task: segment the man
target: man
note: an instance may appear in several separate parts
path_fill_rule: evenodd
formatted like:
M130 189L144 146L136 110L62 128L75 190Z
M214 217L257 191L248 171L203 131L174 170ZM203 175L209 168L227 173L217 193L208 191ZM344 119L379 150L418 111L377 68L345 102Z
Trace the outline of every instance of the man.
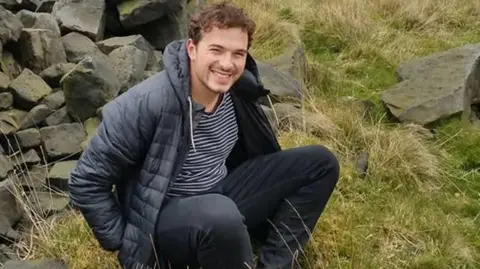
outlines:
M137 85L105 106L103 112L103 121L71 174L69 189L71 200L82 212L100 244L105 250L118 251L118 259L124 268L201 268L205 269L276 268L292 268L294 254L306 245L309 233L314 227L333 191L339 177L339 165L333 154L323 146L310 146L281 150L264 113L256 102L258 98L267 94L260 81L256 64L248 52L256 25L238 7L226 4L209 4L202 7L190 21L188 39L170 43L164 52L165 70ZM257 265L254 264L251 238L262 244ZM117 196L112 191L112 185L116 186Z

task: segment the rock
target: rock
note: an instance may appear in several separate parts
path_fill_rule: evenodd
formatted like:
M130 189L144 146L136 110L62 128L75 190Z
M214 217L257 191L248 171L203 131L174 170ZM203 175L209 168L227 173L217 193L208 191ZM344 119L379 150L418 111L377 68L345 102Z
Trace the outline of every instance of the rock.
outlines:
M14 58L12 53L7 51L3 51L1 60L0 61L0 68L2 72L9 76L10 79L13 79L17 77L21 73L23 69L16 59Z
M14 109L16 108L5 111L1 111L0 114L0 132L5 135L8 135L15 132L19 129L21 119L27 114L27 112L22 110L16 109Z
M133 28L132 31L143 36L155 49L163 51L166 46L171 42L175 40L181 39L186 37L186 29L185 25L186 15L183 10L178 10L178 11L171 13L170 12L165 16L159 19L144 25ZM178 2L183 2L186 0L181 0Z
M38 125L46 119L53 111L48 108L49 107L44 104L39 104L31 109L25 117L21 120L19 129L22 130L32 127L38 127Z
M31 129L27 129L20 131L16 132L15 135L20 147L23 149L28 149L39 146L41 143L41 138L39 130L35 128L29 128Z
M63 91L60 90L52 93L44 98L44 99L39 103L44 104L51 110L54 111L58 109L64 105L65 103L65 99Z
M81 153L81 144L86 138L86 133L81 123L68 123L66 124L61 124L56 126L52 126L44 127L40 129L40 133L44 144L44 148L49 158L54 159L64 157Z
M276 127L280 130L288 131L293 130L304 130L309 133L320 137L332 135L339 129L330 119L320 112L312 112L307 110L303 111L292 104L288 103L277 103L273 106L273 110L268 110L266 111L268 119L273 120L272 125Z
M14 168L12 163L9 158L7 158L4 154L0 154L0 179L5 179L8 175Z
M46 185L46 180L48 173L48 169L42 165L32 165L28 170L20 169L16 170L16 174L15 178L17 182L15 183L21 185L23 189L30 190L36 190Z
M161 51L155 51L157 50L153 51L153 55L149 57L146 68L147 71L151 71L158 72L164 69L163 60L163 55Z
M101 122L101 121L98 117L94 117L87 120L83 123L87 134L87 138L86 140L82 142L81 146L82 150L85 150L88 145L90 141L96 133L97 129Z
M70 176L71 170L75 168L77 161L62 161L64 162L59 162L54 164L54 165L49 172L48 177L48 181L50 186L53 186L63 191L68 191L68 181Z
M62 37L67 57L68 62L73 63L77 63L81 61L85 56L90 55L94 55L100 51L96 44L92 40L85 36L76 32L72 32Z
M5 263L9 260L19 260L19 259L15 251L8 246L6 245L0 244L0 264L4 264Z
M13 182L9 179L0 182L0 208L3 210L0 210L0 237L3 235L8 235L11 231L11 227L19 221L22 217L22 211L19 204L16 200L14 193L15 192L14 187L15 189ZM7 236L10 237L15 237L13 236ZM5 267L1 268L4 269Z
M50 94L52 90L48 84L40 77L27 68L25 68L21 74L15 79L11 83L9 87L12 91L14 98L15 103L20 107L26 109L30 109L34 106L43 98Z
M116 74L115 68L110 60L90 57L86 57L69 73L62 78L61 83L65 96L66 105L68 113L76 120L83 121L91 117L95 116L97 109L113 99L118 95L120 88L120 84Z
M272 65L275 69L281 72L287 73L291 75L298 80L302 79L306 73L307 67L307 62L305 52L303 48L297 43L291 45L280 55L274 58L267 61L267 63Z
M480 92L480 79L479 64L480 44L472 44L437 53L402 64L396 71L400 82L382 93L381 99L393 116L403 122L426 125L447 117L461 113L465 116L470 113L471 100Z
M20 36L20 33L23 27L21 21L17 18L16 18L14 14L0 5L0 44L5 45L12 41L17 41Z
M48 117L47 117L45 121L46 125L51 126L53 126L65 123L70 123L73 121L72 120L67 111L67 108L64 106L53 113Z
M108 55L113 51L124 46L131 45L137 48L148 52L152 50L152 47L144 37L140 35L130 35L128 36L124 36L114 37L101 41L97 43L98 48L105 54Z
M85 35L94 41L99 41L103 39L105 27L105 18L104 14L105 10L105 1L89 0L58 0L54 5L52 9L52 15L56 17L62 32L66 33L71 32L78 32Z
M60 261L61 260L45 259L38 259L36 260L11 260L5 263L4 267L1 269L67 269L67 267L64 262Z
M0 0L0 5L13 12L16 12L22 10L27 10L34 11L37 7L39 0Z
M359 156L356 163L356 171L359 173L360 177L360 178L364 178L367 175L368 171L368 163L369 157L368 152L362 151Z
M259 61L257 63L261 79L266 89L270 90L273 98L278 101L282 100L289 97L298 98L302 98L302 92L301 85L300 81L296 79L293 75L277 70L273 65Z
M124 92L142 80L143 80L143 75L147 64L148 58L148 53L135 47L131 45L126 46L113 50L109 55L113 62L116 70L117 76L120 82L120 93Z
M7 92L2 92L4 93L0 93L0 109L6 109L10 108L13 104L13 96L11 93Z
M47 13L43 13L39 12L37 13L27 10L21 10L15 15L22 23L24 28L44 29L51 30L55 35L59 36L61 35L60 30L57 23L55 19L51 14Z
M56 0L42 0L38 8L37 12L47 13L51 13L53 8L54 3L55 5Z
M34 29L26 28L22 30L19 43L21 54L21 62L23 66L30 69L37 74L54 64L62 63L66 63L67 59L63 43L61 37L52 31L44 29Z
M63 76L74 68L75 68L76 64L72 63L60 63L51 66L44 70L39 74L42 79L53 88L58 87L60 87L60 80ZM69 51L68 53L68 49L66 52L67 58L68 60Z
M10 157L15 168L16 167L23 168L40 163L42 161L41 160L35 149L31 149L24 153L19 153Z
M169 8L167 5L167 2L177 2L174 0L129 0L127 1L122 1L118 6L118 10L120 21L125 29L129 29L149 23L162 17L166 14Z
M28 196L29 202L30 200L32 204L33 210L42 216L49 216L53 213L61 212L63 210L68 206L68 200L66 196L60 195L56 193L45 191L37 191L34 193L30 193Z
M2 92L7 91L10 80L9 76L1 72L0 73L0 92Z

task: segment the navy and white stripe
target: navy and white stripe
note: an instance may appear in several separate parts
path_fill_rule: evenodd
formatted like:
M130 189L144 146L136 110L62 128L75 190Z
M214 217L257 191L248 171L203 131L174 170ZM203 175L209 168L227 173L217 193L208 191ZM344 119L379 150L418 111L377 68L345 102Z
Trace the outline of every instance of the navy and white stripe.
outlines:
M167 196L185 196L208 190L221 180L227 175L227 169L225 163L226 159L234 146L238 138L238 129L233 104L229 93L226 93L217 108L213 113L204 113L194 132L193 137L194 145L190 145L189 152L181 171Z

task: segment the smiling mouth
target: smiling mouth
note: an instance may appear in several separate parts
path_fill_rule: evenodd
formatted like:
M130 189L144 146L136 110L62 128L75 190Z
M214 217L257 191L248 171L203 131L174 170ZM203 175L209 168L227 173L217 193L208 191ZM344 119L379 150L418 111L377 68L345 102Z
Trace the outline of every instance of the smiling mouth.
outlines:
M230 73L226 73L213 70L211 70L212 73L217 76L221 78L230 78L232 75Z

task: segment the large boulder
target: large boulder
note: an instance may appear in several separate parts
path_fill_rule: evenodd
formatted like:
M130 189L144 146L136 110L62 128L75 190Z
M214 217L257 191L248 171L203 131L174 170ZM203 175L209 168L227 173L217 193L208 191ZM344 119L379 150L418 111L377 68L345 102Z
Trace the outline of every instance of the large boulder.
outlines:
M48 126L53 126L65 123L70 123L73 121L72 120L68 113L66 106L63 106L63 107L57 110L45 119L45 124Z
M62 63L66 63L66 55L63 43L60 36L56 33L50 30L44 29L36 29L26 28L22 30L20 40L21 62L24 66L30 69L37 74L54 64Z
M20 107L26 109L30 110L34 106L43 98L50 94L52 90L48 84L44 81L37 75L27 68L25 68L21 74L14 80L10 83L9 87L13 94L15 103Z
M81 61L85 56L90 55L94 55L100 51L96 44L90 39L88 37L76 32L72 32L62 37L67 57L68 62L73 63L77 63Z
M28 113L25 111L13 108L9 110L0 112L0 132L3 134L8 135L13 133L19 130L20 123L23 118Z
M62 77L70 71L75 68L76 64L72 63L60 63L51 66L44 70L39 74L42 79L53 88L61 87L60 86L60 81ZM67 55L67 60L69 56L69 52L67 49L66 51Z
M20 33L23 27L21 21L11 12L0 5L0 44L4 45L11 41L17 41L20 36Z
M292 74L281 71L276 68L271 64L261 61L257 61L257 63L262 83L263 83L266 89L270 90L273 98L278 101L282 100L286 98L302 98L302 86L300 81L295 78Z
M21 219L22 215L22 210L20 206L15 197L15 186L13 182L9 179L0 182L0 208L3 210L0 210L0 237L11 233L12 228L11 227L15 224Z
M421 125L426 125L450 116L463 113L463 115L470 113L470 107L473 98L479 95L480 89L480 44L471 44L434 54L422 58L418 58L403 64L397 70L397 75L400 82L382 93L381 99L393 116L403 122L415 123Z
M144 76L144 71L147 65L148 57L148 52L131 45L126 46L113 50L109 55L113 62L115 67L118 78L120 82L120 94L126 91L133 86L143 80Z
M73 160L69 161L64 161L55 163L48 173L48 177L47 181L49 184L49 186L52 186L59 190L68 191L68 179L69 181L71 171L76 167L77 161Z
M52 159L56 159L64 157L71 156L78 154L82 152L81 143L87 138L85 130L81 123L67 123L54 126L50 126L41 128L40 131L41 137L44 144L44 148L46 152L48 157Z
M43 104L39 104L32 108L25 117L21 120L20 124L19 129L22 130L32 127L38 127L38 125L42 122L53 112L47 105Z
M41 103L47 105L48 108L52 110L54 110L58 109L65 104L65 99L63 91L59 90L59 91L54 92L46 97L41 101Z
M133 32L142 35L155 49L163 51L166 46L167 45L174 40L181 39L186 37L186 17L185 4L186 0L179 0L177 8L168 13L164 16L158 19L143 25L132 28L131 32Z
M44 13L40 12L38 13L27 10L21 10L15 15L22 23L24 28L46 29L54 32L57 36L61 36L60 30L57 23L55 19L52 15L48 13Z
M166 14L173 8L181 2L176 0L130 0L128 1L122 1L118 6L118 11L121 23L125 29L129 29L133 28L137 26L143 25L161 18Z
M120 83L115 72L115 68L110 60L102 58L85 57L73 70L64 76L60 82L64 91L67 110L72 117L81 121L85 120L96 115L97 109L113 99L118 95L120 88Z
M52 14L57 20L63 33L74 32L78 32L83 34L95 41L99 41L103 38L105 27L105 1L89 0L58 0L54 5L52 9Z

